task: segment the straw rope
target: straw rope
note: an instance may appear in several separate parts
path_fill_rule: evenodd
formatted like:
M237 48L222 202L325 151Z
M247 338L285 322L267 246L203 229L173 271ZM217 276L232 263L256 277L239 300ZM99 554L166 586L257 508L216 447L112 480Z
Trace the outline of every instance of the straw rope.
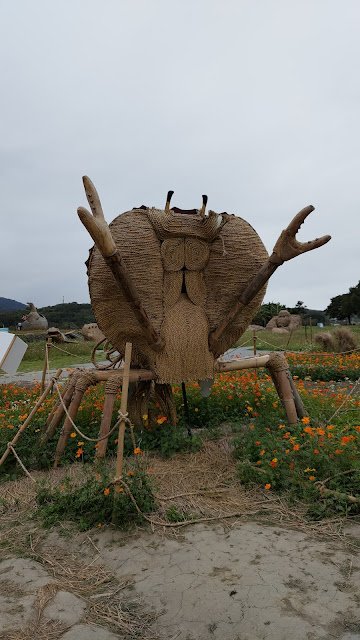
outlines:
M157 520L146 515L139 507L130 489L125 481L121 477L117 477L109 484L121 484L129 495L130 499L134 505L136 510L142 518L154 526L159 526L171 528L176 528L190 525L191 524L196 524L201 522L220 521L224 519L243 517L245 515L250 515L242 512L234 512L234 513L190 519L177 522L169 522L162 520Z
M104 436L100 438L90 438L83 433L77 426L71 417L61 395L58 385L55 383L59 398L64 410L67 417L75 431L77 432L80 437L88 441L97 443L110 437L119 425L122 420L127 424L132 425L128 417L128 413L122 413L119 409L118 414L119 419L110 431Z
M360 383L360 376L349 393L341 404L334 413L327 421L328 424L330 424L335 416L339 413L342 408L353 394L356 388Z
M78 358L78 355L71 353L66 350L62 348L61 348L53 342L51 342L51 348L54 348L67 354L76 358Z
M14 456L23 470L26 476L30 478L35 484L36 482L36 481L31 475L24 465L16 451L11 442L10 442L7 444L7 448L11 450Z
M341 355L345 355L353 353L357 351L360 351L360 347L355 348L351 350L342 352L326 353L322 352L316 353L310 353L305 351L297 352L287 349L279 349L279 345L275 345L265 340L261 337L257 336L258 343L263 343L275 348L277 351L281 351L289 353L300 353L309 356L314 356L331 357Z

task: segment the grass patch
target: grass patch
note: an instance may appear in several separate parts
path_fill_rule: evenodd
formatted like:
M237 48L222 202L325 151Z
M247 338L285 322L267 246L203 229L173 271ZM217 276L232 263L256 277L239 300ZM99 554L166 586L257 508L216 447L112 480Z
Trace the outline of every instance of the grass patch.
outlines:
M257 332L257 349L269 351L276 350L283 350L315 352L319 352L319 346L315 341L317 335L321 335L325 332L329 333L333 335L339 327L328 326L321 329L316 326L312 326L312 335L310 332L310 327L303 327L299 330L294 332L290 335L277 334L270 331L264 330ZM253 331L246 331L236 345L247 343L247 346L252 346L253 342ZM360 325L352 325L351 327L347 327L353 335L357 345L360 346Z
M51 369L64 368L77 364L91 363L91 355L94 345L93 343L85 341L55 345L69 352L68 354L61 351L55 347L51 348L49 354L49 364ZM17 372L39 371L43 369L45 354L45 340L30 342ZM103 353L96 353L97 362L104 359Z

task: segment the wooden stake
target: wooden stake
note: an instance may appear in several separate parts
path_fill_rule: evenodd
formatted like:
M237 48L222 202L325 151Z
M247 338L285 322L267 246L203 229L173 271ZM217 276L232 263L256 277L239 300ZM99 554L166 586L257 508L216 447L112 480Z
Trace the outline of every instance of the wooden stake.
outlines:
M85 390L76 389L73 396L63 427L62 431L59 438L55 454L55 458L53 467L56 468L60 458L65 449L72 431L73 427L71 420L74 422L84 394Z
M257 350L257 339L256 330L254 330L253 333L253 348L254 356L256 356Z
M59 369L55 374L34 407L25 421L21 427L18 431L13 439L9 444L13 447L15 446L20 436L27 427L36 413L38 409L41 405L49 393L52 389L55 383L62 373L62 369ZM0 467L8 456L11 448L7 448L0 460Z
M311 316L309 321L310 323L310 341L312 345L313 339L312 323L312 319Z
M289 425L292 426L298 424L298 418L294 398L289 380L287 376L287 370L275 370L270 366L268 365L269 372L273 381L286 414Z
M41 394L44 390L46 373L47 373L48 362L50 349L51 347L52 341L51 337L48 337L47 340L45 347L45 357L42 375L41 387L40 388Z
M58 403L54 410L50 415L46 424L46 427L40 439L40 447L53 437L56 431L60 424L65 413L65 410L59 398ZM68 409L74 392L75 386L75 380L73 384L67 384L65 389L61 392L64 405Z
M122 414L126 414L128 395L129 377L131 360L132 344L127 342L125 349L125 358L123 379L120 410ZM116 478L121 478L123 467L124 437L126 425L125 420L122 419L119 426L117 460L116 469ZM120 492L120 483L115 483L115 494Z
M287 375L289 380L293 395L297 414L300 420L304 417L308 417L308 412L307 412L300 396L297 390L292 377L290 370L287 370Z
M105 395L104 407L103 410L101 423L98 437L103 439L99 442L96 451L95 465L97 465L100 460L105 457L107 446L108 438L104 438L109 432L110 428L113 410L114 405L117 393L112 393L106 392Z

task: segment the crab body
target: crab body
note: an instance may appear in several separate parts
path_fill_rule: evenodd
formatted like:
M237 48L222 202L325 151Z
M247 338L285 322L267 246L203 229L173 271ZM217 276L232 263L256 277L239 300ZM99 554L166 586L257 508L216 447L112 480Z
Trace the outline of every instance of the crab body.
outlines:
M134 355L138 364L153 370L159 382L175 383L214 377L214 360L230 347L242 335L261 303L265 290L264 286L224 333L214 352L209 348L209 335L233 305L242 289L257 272L268 256L265 247L252 227L242 219L231 215L211 213L203 219L198 211L194 214L148 208L139 208L120 214L109 226L116 245L120 252L154 327L164 341L164 348L155 352L148 343L123 290L118 285L98 249L92 251L88 266L90 296L98 325L113 346L122 354L127 340L132 342Z

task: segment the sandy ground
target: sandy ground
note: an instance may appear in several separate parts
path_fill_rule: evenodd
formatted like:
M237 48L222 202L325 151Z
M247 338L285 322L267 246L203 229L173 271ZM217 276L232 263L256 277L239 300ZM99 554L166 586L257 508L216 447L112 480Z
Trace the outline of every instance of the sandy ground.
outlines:
M116 584L122 585L122 590L113 591L112 597L124 601L136 597L141 606L136 615L140 617L148 612L156 613L156 619L139 635L127 635L107 624L100 623L88 615L89 600L57 583L53 572L34 560L11 557L0 562L0 639L5 640L40 638L61 638L65 640L112 640L116 638L163 638L167 640L315 640L322 639L351 640L360 639L360 556L356 555L360 544L360 523L351 525L345 540L312 538L303 532L270 526L249 520L231 525L196 524L185 528L175 536L165 536L158 532L141 531L129 536L110 528L76 536L72 541L54 531L46 539L43 547L55 557L63 551L80 553L83 560L95 569L95 575L104 569L112 573ZM39 629L34 626L34 604L40 591L46 588L50 595L41 611L37 613ZM41 636L41 625L49 630L47 635ZM34 635L25 635L31 628Z

